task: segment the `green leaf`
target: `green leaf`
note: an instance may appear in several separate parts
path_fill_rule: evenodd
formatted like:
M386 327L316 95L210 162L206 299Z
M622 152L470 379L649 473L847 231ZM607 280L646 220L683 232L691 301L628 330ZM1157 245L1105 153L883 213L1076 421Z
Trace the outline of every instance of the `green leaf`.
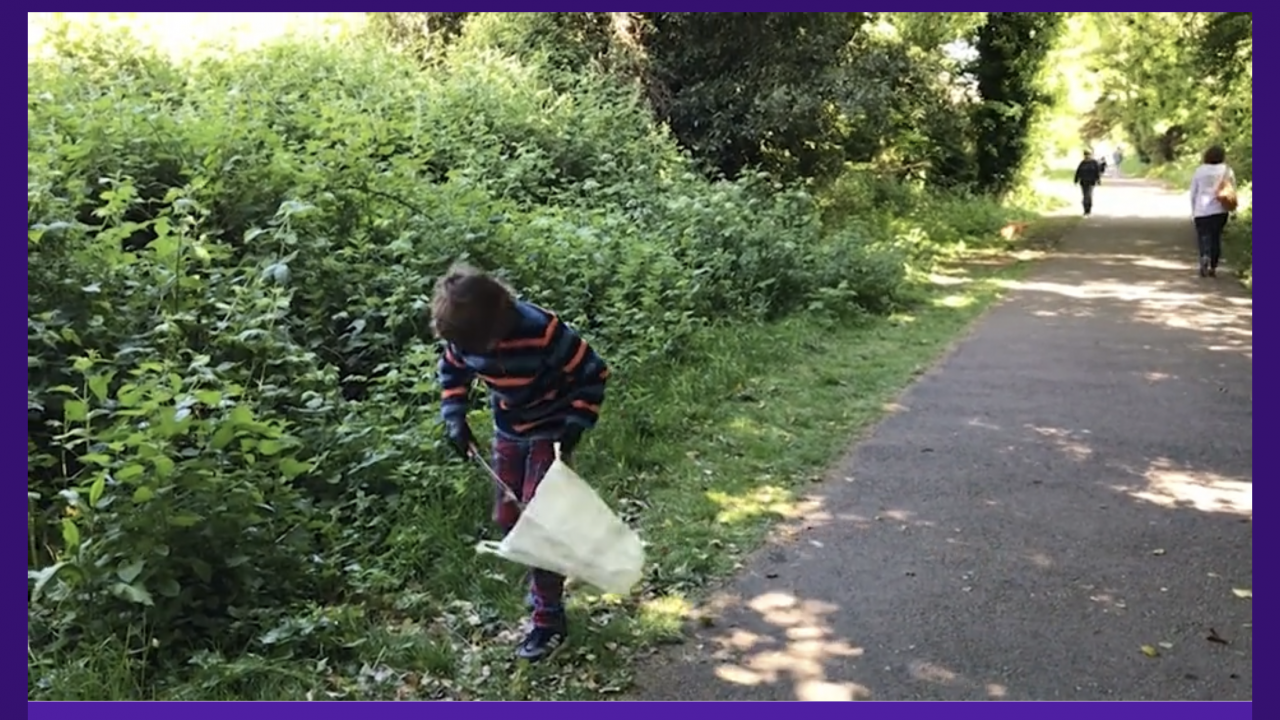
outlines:
M105 402L108 398L111 373L105 373L103 374L94 376L88 379L88 387L95 397L101 402Z
M190 513L179 513L169 518L169 523L174 526L179 527L191 527L201 522L205 519L198 514Z
M221 425L214 433L209 446L214 450L221 450L228 446L236 435L237 427L233 424L229 422Z
M177 597L181 591L181 586L177 581L171 578L166 578L158 582L156 590L160 595L170 598Z
M117 400L121 408L127 409L137 407L142 394L140 390L135 386L131 384L126 384L120 388L117 394Z
M104 493L105 487L106 477L105 473L99 473L91 485L89 492L89 502L90 506L96 506Z
M311 464L297 459L293 457L285 457L280 459L278 465L280 470L287 480L291 480L310 471L311 469Z
M121 482L126 482L132 479L140 477L144 473L145 469L141 464L135 463L128 463L115 474L115 479Z
M284 443L277 440L268 439L264 439L258 442L257 447L258 452L265 456L269 456L276 455L284 449Z
M251 409L244 405L237 405L231 409L229 416L230 422L239 425L247 425L254 423L254 416Z
M175 464L171 458L163 455L159 455L151 459L154 465L157 477L161 479L169 477L174 470Z
M198 401L207 406L214 407L218 406L221 402L222 398L222 394L215 390L202 390L194 393Z
M148 245L155 253L157 258L167 260L176 254L181 245L181 240L173 236L159 236Z
M191 569L202 582L209 583L212 577L212 567L207 563L198 559L192 559L190 565Z
M142 504L154 498L155 494L153 490L146 486L140 486L133 491L132 500L135 504Z
M87 417L88 413L88 407L85 402L78 400L68 400L64 406L64 417L67 422L71 423L84 421Z
M58 576L63 569L69 565L65 562L59 562L36 571L28 570L28 579L34 581L34 585L31 591L30 601L34 603L38 601L48 583Z
M69 518L64 518L61 523L61 533L65 548L72 551L77 550L80 544L80 535L79 530L74 521Z
M122 564L116 571L117 576L122 582L130 584L134 582L141 573L145 566L145 560L136 560L126 564Z
M153 606L154 602L150 594L146 589L139 585L120 583L116 583L111 588L111 592L122 599L138 604L146 606Z

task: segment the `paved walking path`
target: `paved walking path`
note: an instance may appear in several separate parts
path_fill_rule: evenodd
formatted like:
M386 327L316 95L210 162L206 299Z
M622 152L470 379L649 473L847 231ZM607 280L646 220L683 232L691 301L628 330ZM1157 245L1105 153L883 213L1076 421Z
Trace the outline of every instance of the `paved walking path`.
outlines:
M1232 591L1252 588L1251 301L1231 277L1197 279L1185 197L1136 181L1112 180L1098 190L1096 211L941 363L899 400L899 406L811 496L817 509L789 537L766 548L712 606L714 622L642 669L637 699L656 700L1252 700L1252 604Z

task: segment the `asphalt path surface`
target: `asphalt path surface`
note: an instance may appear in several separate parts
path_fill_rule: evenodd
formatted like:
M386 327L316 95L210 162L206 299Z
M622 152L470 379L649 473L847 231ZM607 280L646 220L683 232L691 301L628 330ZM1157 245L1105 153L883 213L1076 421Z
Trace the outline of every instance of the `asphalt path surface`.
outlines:
M685 642L658 654L641 669L636 700L1252 700L1252 599L1240 596L1252 588L1252 387L1251 298L1225 270L1215 280L1196 277L1194 240L1185 197L1139 181L1110 180L1097 191L1095 217L1087 218L936 366L900 397L893 410L806 498L811 510L752 558L744 572L708 601Z

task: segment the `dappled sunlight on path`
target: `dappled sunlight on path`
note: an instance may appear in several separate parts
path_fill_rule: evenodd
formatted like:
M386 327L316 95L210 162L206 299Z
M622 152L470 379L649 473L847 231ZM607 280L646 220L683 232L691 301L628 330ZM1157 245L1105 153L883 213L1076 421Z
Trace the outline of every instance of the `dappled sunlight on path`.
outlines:
M641 674L640 699L745 700L955 700L1252 699L1252 606L1234 589L1252 586L1252 298L1224 271L1211 280L1196 276L1194 240L1184 195L1138 182L1112 180L1099 190L1096 211L1027 279L1008 283L1009 297L978 324L970 337L894 404L882 423L822 484L807 486L804 499L738 579L692 612L687 642L655 659ZM1158 660L1142 655L1143 646L1160 648Z

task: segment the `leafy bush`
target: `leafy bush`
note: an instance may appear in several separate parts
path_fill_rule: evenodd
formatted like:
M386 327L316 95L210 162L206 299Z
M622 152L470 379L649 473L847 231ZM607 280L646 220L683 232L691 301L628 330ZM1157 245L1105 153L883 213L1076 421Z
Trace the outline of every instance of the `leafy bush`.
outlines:
M1224 253L1227 257L1232 267L1241 277L1249 288L1252 288L1252 237L1253 233L1252 210L1252 205L1250 201L1229 223L1224 238ZM1251 202L1251 187L1248 187L1242 195L1248 194Z
M990 236L999 223L989 201L970 201L960 225L945 218L959 207L894 186L843 180L823 203L863 217L829 232L815 198L750 172L733 182L707 182L630 91L591 75L558 90L536 68L476 48L455 52L430 71L377 47L284 42L257 52L175 64L121 38L105 34L87 42L63 41L53 59L29 66L29 356L30 642L38 658L74 656L95 642L120 642L134 663L181 661L212 651L342 656L356 642L331 629L347 618L425 596L416 610L434 613L475 582L466 571L471 542L483 526L484 488L458 482L438 444L434 348L422 325L427 287L449 262L463 256L497 272L583 329L615 365L623 402L643 403L643 391L627 387L629 374L653 360L673 358L705 323L758 321L804 308L840 314L884 311L908 302L912 237L943 243ZM644 422L638 406L617 422Z

